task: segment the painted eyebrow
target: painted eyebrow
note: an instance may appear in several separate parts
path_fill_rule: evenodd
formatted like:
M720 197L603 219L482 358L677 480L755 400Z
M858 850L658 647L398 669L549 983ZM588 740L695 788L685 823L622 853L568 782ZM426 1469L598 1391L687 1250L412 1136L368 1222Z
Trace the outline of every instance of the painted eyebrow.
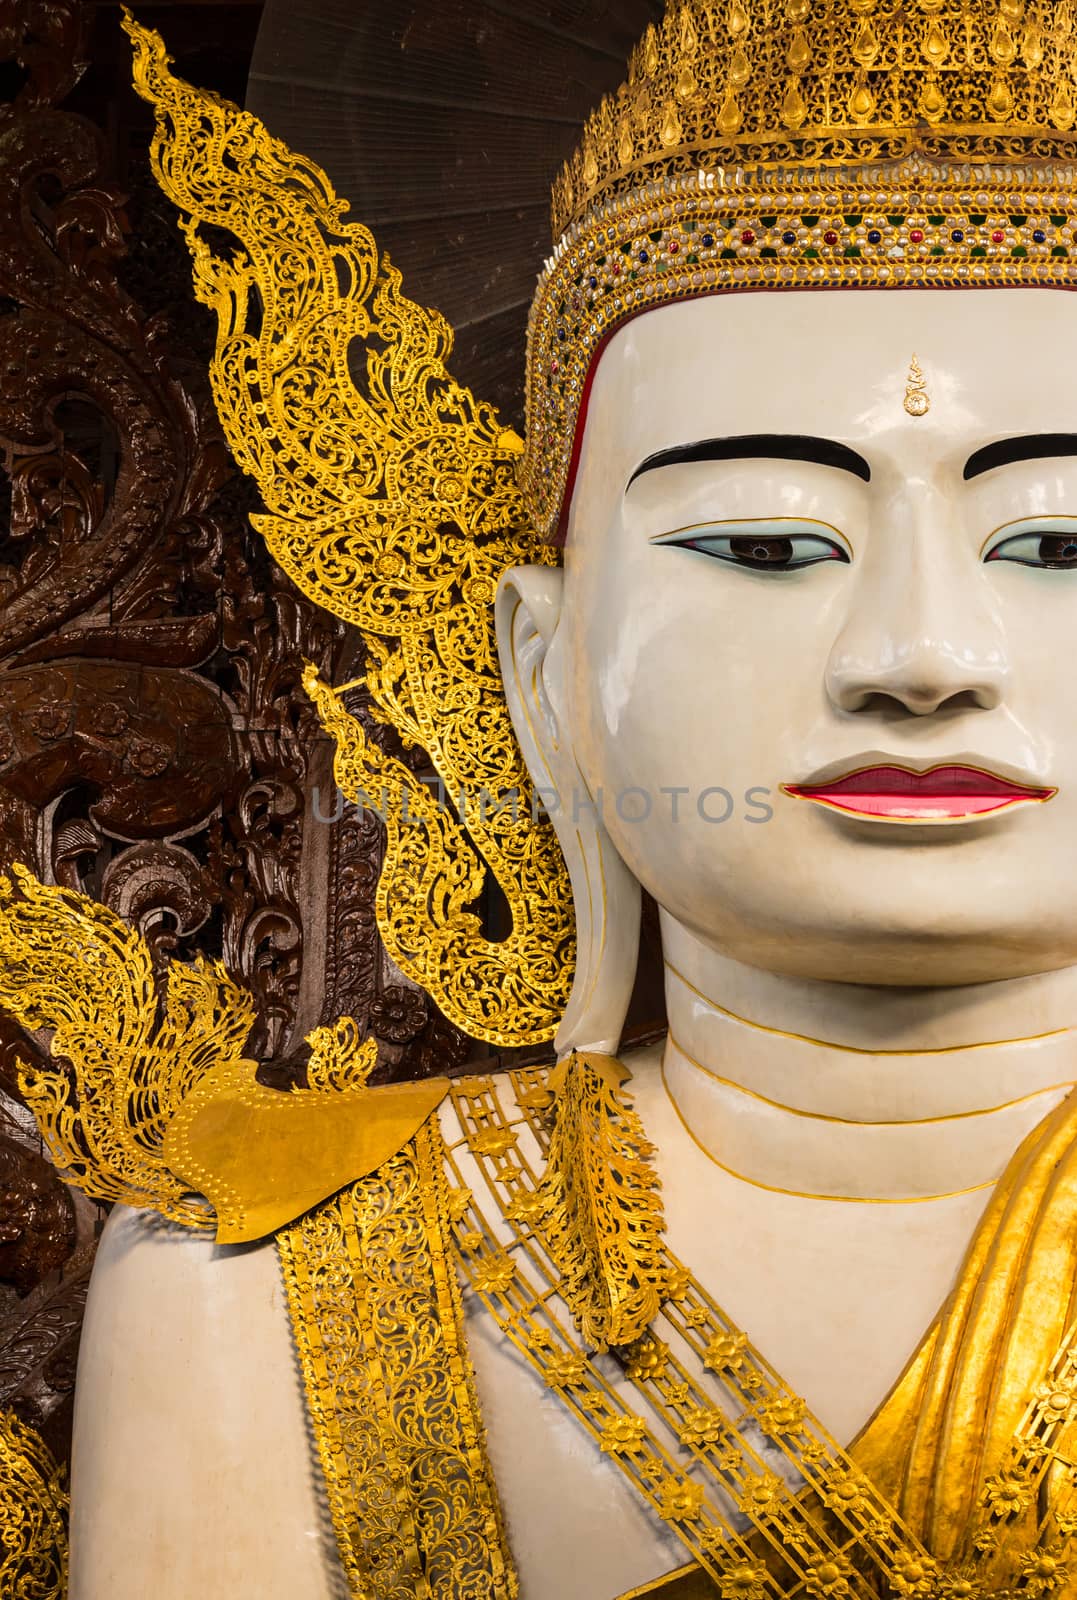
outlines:
M1077 433L1020 436L998 441L975 452L966 463L963 477L968 481L999 467L1030 460L1077 455Z
M761 434L705 440L660 451L648 457L635 469L626 486L626 491L642 474L668 466L705 461L761 459L809 462L849 472L869 484L871 480L871 470L867 461L855 451L833 440L807 436ZM1073 445L1077 451L1077 435Z

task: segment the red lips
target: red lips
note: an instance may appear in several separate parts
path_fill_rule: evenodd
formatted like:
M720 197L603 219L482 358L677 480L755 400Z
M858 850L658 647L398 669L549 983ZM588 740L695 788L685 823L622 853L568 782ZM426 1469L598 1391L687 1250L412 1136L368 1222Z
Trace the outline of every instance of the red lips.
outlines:
M786 793L851 814L886 821L913 822L948 822L994 814L1020 804L1051 800L1058 790L1029 786L1007 780L993 773L963 765L943 765L921 773L894 764L864 768L826 783L784 786Z

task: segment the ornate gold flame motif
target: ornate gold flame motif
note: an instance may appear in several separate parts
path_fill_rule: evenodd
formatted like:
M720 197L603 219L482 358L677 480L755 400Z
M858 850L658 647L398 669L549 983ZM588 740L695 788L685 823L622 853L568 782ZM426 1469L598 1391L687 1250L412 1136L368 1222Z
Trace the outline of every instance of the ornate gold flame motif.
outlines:
M161 1020L150 952L142 936L106 907L73 892L40 884L25 868L15 865L9 878L0 877L0 1005L29 1030L50 1029L55 1071L20 1070L20 1087L62 1178L99 1200L153 1207L167 1217L197 1229L212 1228L213 1216L167 1168L162 1149L165 1132L178 1106L205 1075L223 1063L240 1059L255 1016L248 995L230 980L221 965L200 961L172 966ZM245 1064L252 1079L256 1062Z
M144 937L114 912L85 896L40 882L18 864L9 878L0 877L0 1005L28 1029L48 1031L51 1063L37 1070L20 1067L20 1087L61 1176L95 1200L153 1209L171 1221L199 1231L216 1230L217 1243L242 1243L266 1237L339 1187L374 1169L419 1128L445 1092L443 1079L389 1086L370 1096L366 1084L377 1055L376 1039L363 1039L352 1017L311 1032L306 1087L284 1095L257 1082L257 1063L243 1054L255 1012L250 997L216 962L172 963L158 982Z
M62 1474L41 1437L12 1414L0 1414L0 1594L13 1600L66 1600L68 1579L68 1497Z
M409 745L426 751L445 788L444 800L369 740L331 687L309 682L325 726L338 742L337 780L350 799L366 799L386 818L388 848L377 901L379 929L392 959L467 1033L502 1046L523 1045L552 1037L567 1000L574 966L574 931L568 878L550 822L539 815L506 708L497 665L492 606L499 577L511 565L556 559L528 530L514 471L523 443L446 371L453 336L443 318L404 299L399 275L362 225L343 220L344 208L321 170L274 139L254 117L173 77L161 38L128 18L138 91L156 107L153 169L165 193L178 206L193 259L195 292L219 317L212 376L217 406L233 456L258 486L269 513L255 520L277 562L313 601L361 629L371 664L366 679L376 710ZM513 930L502 943L486 939L475 911L489 869L508 901ZM240 247L230 260L215 254L199 230L210 226L230 232Z

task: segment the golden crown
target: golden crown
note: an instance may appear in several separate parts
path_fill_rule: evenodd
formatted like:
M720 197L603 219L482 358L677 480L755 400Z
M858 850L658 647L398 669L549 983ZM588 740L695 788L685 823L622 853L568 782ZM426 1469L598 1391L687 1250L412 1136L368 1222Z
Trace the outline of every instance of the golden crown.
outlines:
M1077 37L1072 0L722 0L670 0L662 27L651 27L631 59L628 83L589 119L580 149L556 181L554 228L562 233L540 279L529 327L527 390L528 431L519 479L536 526L548 538L563 533L575 466L578 430L595 358L620 323L659 304L744 288L1076 286L1077 278L1077 171Z
M1069 152L1077 110L1077 43L1070 0L725 0L672 0L661 27L651 27L631 58L628 82L590 117L579 150L558 177L552 200L555 238L603 197L633 189L655 176L690 171L700 164L848 164L920 154L949 160L1050 159Z

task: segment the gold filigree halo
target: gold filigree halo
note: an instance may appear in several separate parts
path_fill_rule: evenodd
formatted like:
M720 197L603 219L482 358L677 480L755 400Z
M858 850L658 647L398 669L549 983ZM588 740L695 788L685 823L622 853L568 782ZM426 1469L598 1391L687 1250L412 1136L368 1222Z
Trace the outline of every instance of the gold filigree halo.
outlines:
M1074 158L1077 153L1077 37L1071 0L688 0L670 0L662 26L650 28L631 59L628 83L599 107L553 189L554 251L540 280L529 329L527 451L520 465L521 483L540 532L559 539L575 468L576 437L596 356L618 325L652 306L738 288L1074 286L1077 262Z

